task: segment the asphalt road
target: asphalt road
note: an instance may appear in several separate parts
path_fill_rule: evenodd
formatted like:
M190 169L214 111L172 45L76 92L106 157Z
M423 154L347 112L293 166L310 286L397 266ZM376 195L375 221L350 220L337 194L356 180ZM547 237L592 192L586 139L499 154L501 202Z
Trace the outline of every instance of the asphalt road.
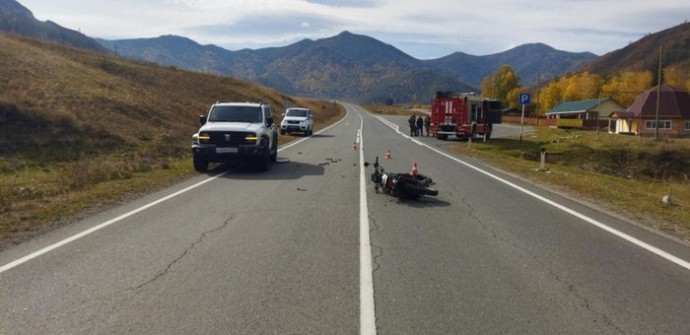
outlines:
M449 142L428 138L409 138L394 130L396 125L406 126L406 117L375 117L350 104L347 117L335 126L279 151L280 162L264 174L234 166L220 169L50 233L0 253L0 334L551 334L690 334L690 247L641 228L610 215L449 152ZM407 172L416 161L420 173L432 176L440 196L405 202L375 192L368 180L369 167L362 176L362 160L371 161L378 155L386 171ZM383 159L389 149L393 159Z

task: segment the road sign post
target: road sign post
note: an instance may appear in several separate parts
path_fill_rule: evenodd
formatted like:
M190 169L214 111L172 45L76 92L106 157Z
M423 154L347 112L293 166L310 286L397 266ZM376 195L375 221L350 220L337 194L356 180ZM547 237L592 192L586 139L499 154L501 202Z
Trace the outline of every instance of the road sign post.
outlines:
M530 104L531 100L531 98L530 94L526 93L522 93L518 95L518 98L519 102L522 106L521 119L520 140L520 144L522 144L523 132L524 126L524 122L525 106Z

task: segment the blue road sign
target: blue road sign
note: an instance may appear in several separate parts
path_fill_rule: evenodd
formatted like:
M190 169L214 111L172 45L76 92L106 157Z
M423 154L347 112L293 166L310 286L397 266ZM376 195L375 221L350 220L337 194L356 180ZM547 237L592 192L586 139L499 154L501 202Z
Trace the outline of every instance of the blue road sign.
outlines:
M519 94L518 99L520 104L523 105L529 105L531 102L531 98L530 94L526 93L521 93L523 94Z

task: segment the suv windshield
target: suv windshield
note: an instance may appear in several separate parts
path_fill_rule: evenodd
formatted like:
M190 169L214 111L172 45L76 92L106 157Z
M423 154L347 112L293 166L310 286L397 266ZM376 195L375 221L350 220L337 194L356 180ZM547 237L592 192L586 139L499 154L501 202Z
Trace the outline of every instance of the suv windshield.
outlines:
M238 122L257 123L262 121L262 111L261 107L241 106L214 106L211 112L208 121L211 122Z
M308 116L308 111L303 109L289 109L286 114L286 116L291 116L304 117Z

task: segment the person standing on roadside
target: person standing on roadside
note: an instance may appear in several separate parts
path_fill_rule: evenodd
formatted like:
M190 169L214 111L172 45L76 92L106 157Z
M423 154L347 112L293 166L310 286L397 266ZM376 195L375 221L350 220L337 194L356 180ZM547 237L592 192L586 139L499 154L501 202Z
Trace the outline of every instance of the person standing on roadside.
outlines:
M417 136L425 136L423 135L424 131L424 122L422 117L421 115L417 118L416 122Z
M413 114L408 120L409 125L410 129L410 136L415 136L416 132L416 114Z
M429 115L427 115L424 120L424 126L426 130L427 134L427 136L430 136L430 119Z

